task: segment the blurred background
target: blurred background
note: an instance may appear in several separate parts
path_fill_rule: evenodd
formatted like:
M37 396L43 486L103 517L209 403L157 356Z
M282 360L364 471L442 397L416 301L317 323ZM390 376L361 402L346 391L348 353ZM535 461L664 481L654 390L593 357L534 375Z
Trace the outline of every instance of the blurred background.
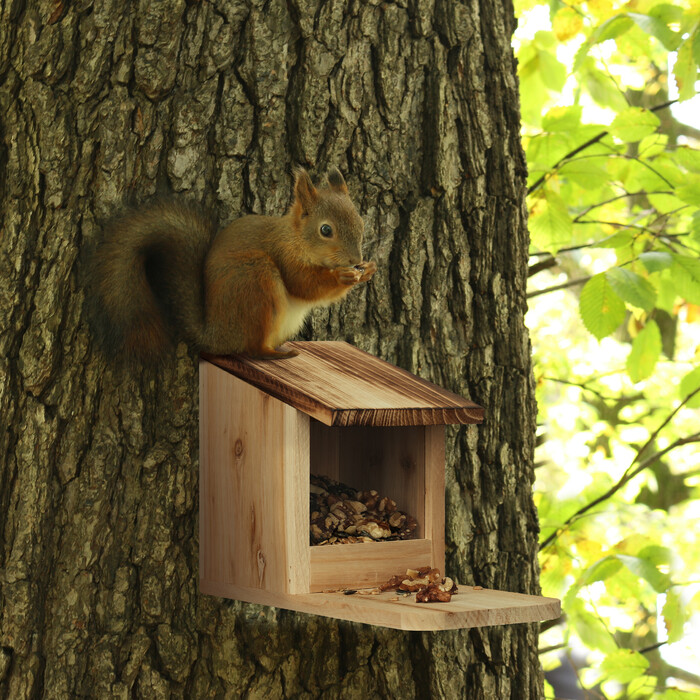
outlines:
M531 250L527 321L531 336L539 408L536 495L541 529L542 593L562 598L564 614L559 623L543 627L539 646L550 698L659 698L677 700L700 697L700 361L700 103L696 82L700 51L700 2L515 2L519 24L512 43L519 61L523 145L528 159Z

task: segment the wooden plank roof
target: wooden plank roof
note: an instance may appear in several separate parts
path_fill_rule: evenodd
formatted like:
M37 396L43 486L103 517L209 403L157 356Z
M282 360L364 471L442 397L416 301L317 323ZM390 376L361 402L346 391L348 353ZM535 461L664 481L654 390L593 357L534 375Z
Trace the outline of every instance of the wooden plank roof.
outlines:
M242 355L220 356L202 353L202 358L242 379L278 399L309 415L327 425L338 426L366 425L375 426L401 426L479 423L483 421L484 409L472 402L344 342L326 341L300 341L285 344L299 351L299 356L279 360L253 359Z

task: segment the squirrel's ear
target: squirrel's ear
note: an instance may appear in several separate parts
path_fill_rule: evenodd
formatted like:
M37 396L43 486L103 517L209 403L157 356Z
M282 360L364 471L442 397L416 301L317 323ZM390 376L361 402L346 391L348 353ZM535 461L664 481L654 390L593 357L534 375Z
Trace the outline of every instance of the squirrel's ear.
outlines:
M308 215L314 208L318 198L318 193L311 180L306 170L302 168L298 168L295 172L295 185L294 190L295 196L295 200L301 207L302 215Z
M331 189L332 189L343 194L348 194L348 189L345 181L341 173L337 168L334 167L329 170L327 177L328 183Z

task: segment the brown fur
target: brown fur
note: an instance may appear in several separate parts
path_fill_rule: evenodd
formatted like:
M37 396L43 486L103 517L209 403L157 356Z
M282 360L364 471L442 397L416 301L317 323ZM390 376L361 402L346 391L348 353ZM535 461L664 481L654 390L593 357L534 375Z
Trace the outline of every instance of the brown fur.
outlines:
M353 267L360 264L363 224L348 195L347 187L341 173L334 168L329 174L326 188L316 189L304 169L296 172L294 200L287 214L281 217L243 216L214 236L212 227L197 211L181 205L160 203L128 214L110 224L95 258L94 273L96 295L114 348L146 359L161 355L172 337L182 337L199 349L221 354L242 352L261 357L280 357L290 355L274 349L273 342L282 342L295 332L312 306L341 299L356 283L370 279L377 266L365 262L363 273ZM332 228L332 238L325 238L320 231L324 223Z

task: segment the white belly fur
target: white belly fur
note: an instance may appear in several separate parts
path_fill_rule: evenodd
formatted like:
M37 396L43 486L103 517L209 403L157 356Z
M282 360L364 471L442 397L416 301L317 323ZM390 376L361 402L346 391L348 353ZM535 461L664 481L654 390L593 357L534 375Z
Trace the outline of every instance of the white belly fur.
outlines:
M283 316L281 324L277 327L277 332L270 337L270 343L273 347L277 347L284 342L298 333L311 310L319 304L315 302L299 299L288 295L288 302L286 311Z

